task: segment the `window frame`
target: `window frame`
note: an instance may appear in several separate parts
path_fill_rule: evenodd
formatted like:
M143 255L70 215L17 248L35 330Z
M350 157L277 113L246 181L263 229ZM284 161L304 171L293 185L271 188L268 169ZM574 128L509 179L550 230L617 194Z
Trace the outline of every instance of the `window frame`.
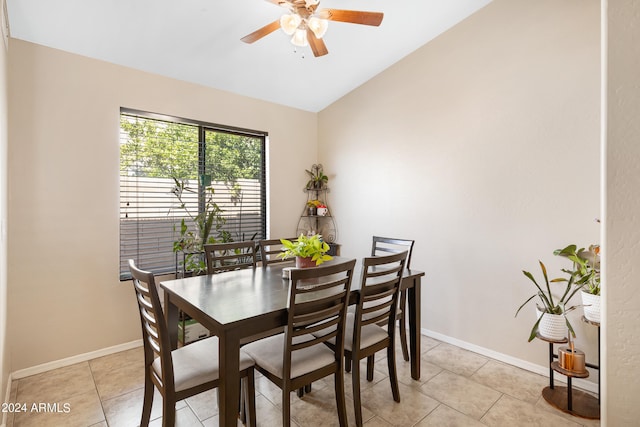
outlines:
M260 233L255 237L256 241L260 239L266 238L267 228L267 154L268 132L218 124L214 123L129 108L121 107L118 117L119 128L123 114L140 118L193 126L197 127L198 139L198 176L200 176L206 166L204 160L206 143L205 136L207 132L217 132L261 139L259 181L260 193L259 197L252 199L260 202L259 214L260 226ZM121 177L122 172L121 168L122 160L119 155L119 236L119 271L120 281L131 280L131 274L123 267L127 262L123 257L123 234L122 227L123 203L122 194L123 189ZM198 211L202 211L204 204L204 188L198 183L198 192L201 196L198 203ZM180 257L175 253L175 261L172 266L177 274L179 270ZM173 273L163 269L163 271L154 271L154 275L164 275ZM122 134L120 129L119 134L119 154L122 138ZM138 247L141 241L137 240ZM125 256L126 259L132 256ZM140 253L139 248L136 252Z

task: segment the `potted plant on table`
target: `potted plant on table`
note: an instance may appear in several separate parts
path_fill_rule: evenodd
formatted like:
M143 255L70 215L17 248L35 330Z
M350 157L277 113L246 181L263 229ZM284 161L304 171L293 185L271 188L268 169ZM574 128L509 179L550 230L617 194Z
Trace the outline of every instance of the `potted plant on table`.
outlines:
M527 299L517 310L516 316L525 305L535 298L540 298L536 305L538 317L531 330L528 342L532 341L536 336L537 333L544 337L552 340L561 341L565 339L567 330L575 337L575 333L571 324L565 315L576 308L576 306L567 307L567 305L572 298L585 284L576 284L574 275L570 274L569 279L565 278L556 278L549 281L545 265L539 260L545 283L545 287L540 286L531 273L523 270L523 274L535 285L537 292ZM552 293L550 283L566 282L561 298L555 298Z
M322 240L322 236L319 234L308 236L301 234L296 240L292 241L285 239L280 239L284 250L277 256L284 259L296 257L296 268L310 267L319 265L334 258L326 253L330 250L330 246Z
M593 322L600 322L600 293L601 289L600 272L600 245L590 245L587 249L583 248L578 249L576 245L572 244L564 248L554 251L554 254L566 257L573 262L573 271L564 270L575 276L576 285L583 285L581 293L585 318Z

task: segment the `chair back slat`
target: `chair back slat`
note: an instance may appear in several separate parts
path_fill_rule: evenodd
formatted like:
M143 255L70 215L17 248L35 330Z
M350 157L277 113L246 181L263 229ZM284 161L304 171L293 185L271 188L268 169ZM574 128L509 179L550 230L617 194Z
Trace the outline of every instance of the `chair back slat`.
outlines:
M252 240L248 241L234 242L212 244L208 244L204 245L205 256L208 274L211 274L256 267L256 242Z
M145 357L145 369L149 369L154 360L159 357L162 371L161 377L155 376L159 387L169 387L173 390L173 366L169 341L168 332L153 273L147 272L137 268L133 260L129 260L129 266L138 304L143 337L143 345Z
M329 333L320 337L315 336L311 337L307 340L303 341L293 341L291 347L291 351L295 351L303 349L309 347L317 345L322 344L330 339L338 336L337 328L332 328L332 332ZM293 334L293 337L300 336L300 334ZM323 328L327 328L326 324Z
M307 280L303 283L299 283L297 294L299 297L304 294L310 293L319 295L318 292L321 291L335 288L338 286L340 286L344 279L339 279L335 281L320 282L317 280ZM322 304L322 299L316 299L314 304ZM326 297L330 302L331 296Z
M396 289L392 288L385 291L375 294L373 298L370 297L365 299L362 308L362 325L374 324L382 324L387 322L389 316L392 315L391 307L393 303L393 299Z
M323 331L323 335L318 335L317 338L323 341L328 341L337 335L337 326L339 321L339 317L337 316L331 321L326 321L315 325L311 327L307 328L307 333L311 333L315 335L318 332Z
M405 264L405 268L410 268L412 252L415 241L407 239L392 238L377 236L373 236L372 241L372 245L371 256L390 255L388 254L398 253L406 251L407 255Z
M296 318L296 322L293 329L303 328L307 328L311 325L318 324L324 321L328 321L331 316L337 316L341 310L341 306L337 305L333 305L325 309L321 309L305 314L299 314Z

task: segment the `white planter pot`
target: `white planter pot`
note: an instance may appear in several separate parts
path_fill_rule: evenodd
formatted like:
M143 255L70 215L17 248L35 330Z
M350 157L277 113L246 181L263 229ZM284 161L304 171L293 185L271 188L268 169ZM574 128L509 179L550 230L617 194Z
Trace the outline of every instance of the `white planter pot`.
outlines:
M600 295L594 295L587 292L581 291L582 296L583 308L584 314L586 319L591 321L600 323Z
M538 317L543 316L538 325L538 331L540 335L548 339L556 341L561 341L567 339L568 329L566 323L565 316L561 315L545 313L541 312L537 307L536 309Z
M326 216L328 212L328 208L324 208L318 207L317 210L317 215L320 216Z

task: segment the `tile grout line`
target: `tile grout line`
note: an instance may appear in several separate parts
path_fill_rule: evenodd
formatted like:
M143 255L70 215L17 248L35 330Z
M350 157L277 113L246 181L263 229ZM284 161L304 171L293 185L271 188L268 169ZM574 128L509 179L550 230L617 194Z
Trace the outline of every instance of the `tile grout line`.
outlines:
M92 359L91 359L87 361L89 368L92 380L96 394L98 397L103 416L103 420L109 427L109 423L106 417L106 412L104 406L103 400L99 392L92 367L91 366L91 360L94 360Z

